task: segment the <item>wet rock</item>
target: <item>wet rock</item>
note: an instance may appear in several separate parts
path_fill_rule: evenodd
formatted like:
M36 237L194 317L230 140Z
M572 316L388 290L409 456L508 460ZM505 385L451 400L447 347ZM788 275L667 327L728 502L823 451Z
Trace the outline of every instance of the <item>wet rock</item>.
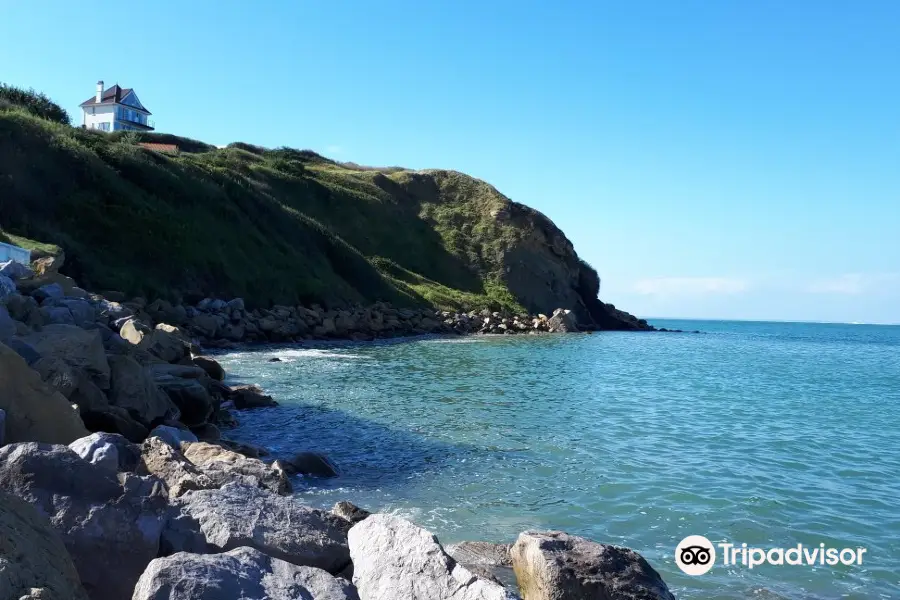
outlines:
M627 548L598 543L557 531L529 531L521 534L510 552L514 569L524 600L554 600L561 598L576 600L592 600L598 598L615 598L619 600L675 600L660 576L640 554Z
M480 576L494 580L510 589L517 589L517 583L512 567L510 552L511 545L476 541L467 541L447 546L445 550L453 558L468 569Z
M271 396L265 395L259 387L254 385L248 385L244 386L237 386L232 388L231 399L235 408L241 410L254 408L278 406L277 402L273 400Z
M82 458L90 463L105 469L114 474L118 472L134 472L140 460L140 448L129 441L123 435L104 432L98 432L70 443L68 447Z
M54 443L69 443L88 434L78 414L61 394L41 380L37 372L30 368L20 356L4 344L0 344L0 381L2 385L0 393L0 409L5 410L5 443L36 441Z
M252 548L242 547L224 553L209 555L182 553L154 560L148 567L136 586L132 600L220 600L236 598L251 600L360 600L355 590L348 582L334 577L320 569L295 565L264 554Z
M192 364L202 369L211 379L218 381L224 381L226 373L224 369L218 362L211 358L203 356L197 356L192 359Z
M220 489L192 491L173 502L173 510L163 535L168 548L175 551L204 553L225 551L244 546L254 548L271 556L301 566L313 566L336 574L349 564L349 552L340 519L329 513L302 505L299 500L291 496L278 496L254 487L235 484L228 484Z
M10 297L17 293L17 288L15 283L10 278L5 275L0 274L0 303L6 303Z
M349 522L351 526L356 524L369 517L372 513L353 504L347 501L340 501L335 504L331 511L333 514L342 518Z
M82 587L77 571L59 533L53 530L47 518L26 502L0 490L0 598L12 600L20 598L40 598L50 600L87 600L87 595Z
M208 423L190 428L193 434L194 433L200 441L207 442L218 442L221 438L221 433L219 429L215 424Z
M73 559L83 586L93 600L119 600L129 597L139 577L149 562L157 556L167 500L164 488L158 481L139 478L127 472L118 476L103 468L89 463L65 446L22 442L0 448L0 487L32 504L41 513L48 516L53 527L61 536Z
M338 476L337 468L324 456L320 454L312 452L301 452L288 459L282 461L286 472L290 475L302 474L303 475L326 478Z
M511 600L518 597L495 582L479 577L455 561L446 553L432 534L399 517L383 514L375 514L355 525L349 531L348 538L354 569L353 580L362 599L369 600L393 600L400 598L411 600L430 600L436 598L459 600Z

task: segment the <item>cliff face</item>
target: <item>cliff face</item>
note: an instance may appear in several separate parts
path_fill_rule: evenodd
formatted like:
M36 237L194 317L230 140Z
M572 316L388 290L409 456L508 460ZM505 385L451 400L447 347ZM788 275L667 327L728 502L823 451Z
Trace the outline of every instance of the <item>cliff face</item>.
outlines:
M645 329L647 324L598 300L600 278L596 271L577 255L572 243L558 227L541 212L510 200L490 185L463 174L449 171L427 171L399 176L407 192L421 204L423 218L434 223L437 231L441 232L447 246L466 258L468 263L480 273L489 277L494 274L522 306L532 313L550 313L556 306L572 310L581 324L596 326L603 329Z
M178 144L182 151L176 156L160 155L137 146L133 137L85 131L19 112L0 110L0 239L2 232L64 247L69 273L91 289L116 289L127 294L190 300L209 295L245 298L250 305L313 303L336 307L386 300L399 305L428 305L449 309L525 310L550 314L557 307L572 309L581 323L608 329L642 328L640 322L597 301L600 277L578 257L571 242L544 214L507 199L490 185L457 172L367 168L336 163L310 152L285 149L269 150L240 143L221 149L172 136L145 135L146 140Z

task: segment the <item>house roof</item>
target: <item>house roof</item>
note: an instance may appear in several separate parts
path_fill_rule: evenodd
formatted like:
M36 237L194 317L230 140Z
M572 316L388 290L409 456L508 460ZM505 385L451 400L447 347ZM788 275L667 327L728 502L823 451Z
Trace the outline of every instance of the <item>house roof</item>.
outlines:
M139 145L144 148L152 151L169 154L174 154L178 153L179 149L176 144L169 144L145 142L138 143Z
M84 102L79 106L83 107L118 104L133 91L131 88L122 88L117 84L105 90L101 96L101 102L96 102L96 94ZM143 111L149 114L153 114L144 108Z

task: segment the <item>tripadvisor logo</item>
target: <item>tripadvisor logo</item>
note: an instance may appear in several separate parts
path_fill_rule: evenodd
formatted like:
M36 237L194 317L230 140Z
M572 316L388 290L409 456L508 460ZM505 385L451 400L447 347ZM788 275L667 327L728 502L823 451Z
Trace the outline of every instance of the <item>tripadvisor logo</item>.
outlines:
M687 574L692 576L701 575L709 571L715 563L716 557L716 553L714 545L706 537L698 535L690 535L682 540L675 549L675 559L676 563L681 570Z
M704 536L692 535L685 538L675 547L675 562L684 573L694 576L708 572L716 562L716 547L720 549L723 566L744 566L751 569L764 564L774 565L811 566L861 565L867 549L862 547L842 549L827 547L822 542L817 546L805 546L801 544L788 548L773 548L767 549L750 547L745 543L738 545L727 542L714 544Z

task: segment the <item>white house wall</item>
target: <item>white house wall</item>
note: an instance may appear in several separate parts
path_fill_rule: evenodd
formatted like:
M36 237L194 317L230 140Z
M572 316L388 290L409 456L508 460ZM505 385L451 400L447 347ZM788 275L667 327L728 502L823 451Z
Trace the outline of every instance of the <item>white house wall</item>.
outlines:
M88 107L84 109L84 124L86 129L99 129L98 125L101 123L108 123L108 130L112 131L115 118L116 109L116 105L100 105L102 106Z

